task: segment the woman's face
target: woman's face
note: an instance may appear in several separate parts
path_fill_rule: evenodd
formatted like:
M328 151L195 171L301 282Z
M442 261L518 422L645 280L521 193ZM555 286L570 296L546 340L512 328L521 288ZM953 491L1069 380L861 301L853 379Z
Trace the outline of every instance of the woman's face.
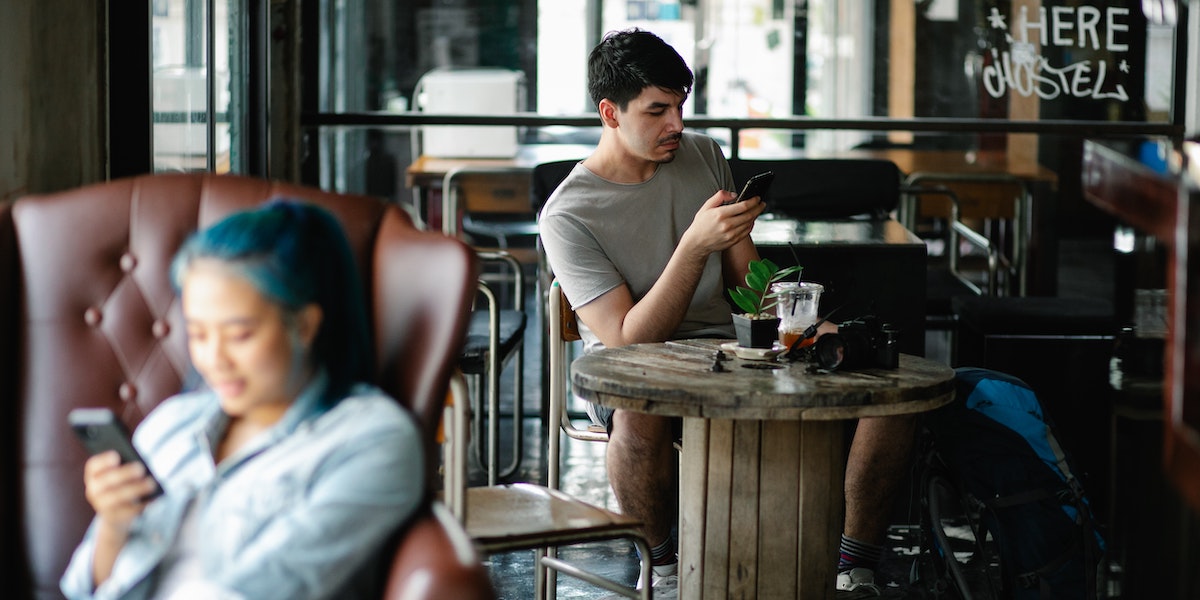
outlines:
M189 354L194 366L219 399L224 411L232 417L268 421L276 420L283 414L311 376L306 357L320 319L320 311L314 304L301 310L297 318L285 320L284 310L266 298L249 282L218 261L201 259L190 266L182 279L182 309L187 328Z

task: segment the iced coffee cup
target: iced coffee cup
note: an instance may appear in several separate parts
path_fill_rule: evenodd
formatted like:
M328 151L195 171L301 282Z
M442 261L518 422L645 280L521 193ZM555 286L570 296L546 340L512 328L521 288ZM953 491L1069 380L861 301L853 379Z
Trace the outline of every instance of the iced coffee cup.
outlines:
M821 284L810 282L780 282L772 285L771 290L777 299L776 312L780 320L779 331L779 340L785 347L789 347L802 336L805 330L818 320L819 299L824 288ZM804 341L799 347L802 348L815 342L815 336Z

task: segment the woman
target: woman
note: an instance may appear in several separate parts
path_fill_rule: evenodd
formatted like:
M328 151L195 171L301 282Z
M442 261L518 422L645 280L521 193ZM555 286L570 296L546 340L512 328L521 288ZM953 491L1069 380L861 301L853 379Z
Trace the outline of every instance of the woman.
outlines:
M335 598L379 597L372 572L385 544L416 508L425 490L420 435L414 419L394 400L365 383L372 365L360 286L352 256L339 224L327 211L310 205L284 201L229 217L188 239L175 258L170 272L181 299L191 360L207 389L167 399L144 420L132 437L147 464L120 464L115 452L90 457L84 468L86 495L97 514L60 583L70 598ZM163 484L164 496L144 501L153 486L145 467Z

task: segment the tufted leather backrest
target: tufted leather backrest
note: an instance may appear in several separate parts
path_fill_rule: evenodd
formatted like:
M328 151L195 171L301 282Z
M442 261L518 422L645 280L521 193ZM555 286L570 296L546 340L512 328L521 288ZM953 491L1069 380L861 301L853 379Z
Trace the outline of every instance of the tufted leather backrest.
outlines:
M315 189L246 177L197 174L148 175L104 183L55 194L26 197L0 208L0 420L0 539L16 553L5 564L14 566L17 597L58 598L57 581L93 513L83 497L82 466L86 456L65 423L68 410L80 406L110 406L131 429L162 400L179 391L190 373L180 306L168 279L168 265L179 245L193 231L232 213L278 196L305 199L330 209L344 226L364 280L377 361L377 383L412 410L423 426L433 474L435 441L451 367L464 338L465 318L479 272L473 253L466 245L438 234L418 231L401 209L374 198L327 193Z

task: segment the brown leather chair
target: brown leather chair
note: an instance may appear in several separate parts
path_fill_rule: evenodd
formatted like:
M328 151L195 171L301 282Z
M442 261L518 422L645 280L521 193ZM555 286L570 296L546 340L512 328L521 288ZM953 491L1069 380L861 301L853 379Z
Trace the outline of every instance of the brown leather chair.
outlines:
M109 406L132 428L163 399L179 391L189 370L181 312L167 276L168 262L187 234L228 214L279 196L306 199L331 209L345 227L364 279L376 352L377 383L411 409L424 427L431 482L436 474L437 435L450 373L464 339L467 313L479 274L472 249L443 235L418 231L403 211L378 199L326 193L315 189L245 177L196 174L139 176L0 205L0 427L0 539L4 540L9 598L57 598L59 578L93 514L83 495L82 470L85 454L66 424L67 411L77 406ZM493 598L489 577L465 533L444 508L431 500L405 532L398 532L386 598Z

